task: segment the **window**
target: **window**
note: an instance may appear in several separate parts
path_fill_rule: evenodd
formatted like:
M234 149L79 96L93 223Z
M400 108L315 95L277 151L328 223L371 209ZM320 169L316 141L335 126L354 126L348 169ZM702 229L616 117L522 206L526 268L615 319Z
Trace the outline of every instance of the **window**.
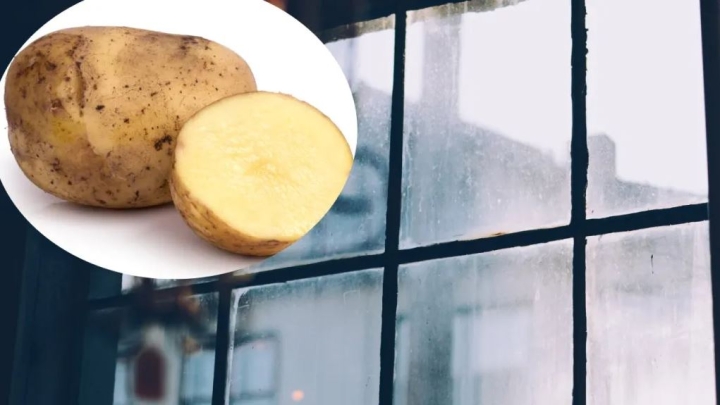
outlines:
M720 39L716 2L684 2L665 0L475 0L464 2L413 0L398 2L367 0L347 4L348 13L314 21L328 29L318 32L341 64L352 86L359 114L359 147L349 182L329 215L299 243L252 269L222 277L195 281L153 280L166 294L188 290L205 301L203 327L162 327L178 348L170 357L175 377L165 390L188 404L284 405L288 404L409 405L540 404L716 404L714 357L713 282L720 263L709 247L720 242L716 217L720 179L706 155L720 135ZM93 405L114 394L114 404L131 404L133 349L142 338L133 324L122 328L105 345L90 321L84 344L84 360L79 403ZM113 291L95 279L89 303L95 315L133 307L131 290L142 281L125 276Z
M380 328L380 301L383 272L379 270L364 271L236 290L234 294L234 340L239 343L232 348L230 392L230 404L288 404L293 403L358 405L372 403L377 397L379 370Z
M230 390L230 403L239 405L248 404L276 404L277 389L276 384L276 377L279 361L277 340L273 338L259 337L245 341L241 341L233 348L232 363L232 370Z
M682 403L715 404L714 380L712 315L707 223L694 223L595 237L589 240L587 262L588 266L587 287L588 318L589 404L677 404Z
M588 178L588 216L598 217L707 201L707 180L705 114L702 69L703 65L699 1L676 2L671 0L642 0L630 2L619 0L587 0L588 50L588 106L587 113L590 155ZM642 30L637 29L638 20L642 20ZM653 13L646 13L648 7L652 7Z
M496 2L476 1L408 12L404 129L402 247L411 247L569 223L570 217L570 170L568 145L571 139L570 58L572 44L568 29L570 22L570 2L563 0L530 0L506 7L497 6ZM462 13L465 7L474 7L474 12ZM532 30L533 35L518 35L525 30Z
M408 381L410 377L410 360L411 356L408 343L409 342L410 322L404 315L398 313L396 326L395 359L395 366L394 399L393 404L398 405L408 405L407 395L408 389Z
M506 387L510 384L519 383L527 384L527 379L522 378L523 368L528 367L529 342L525 339L529 334L531 312L526 309L488 309L478 313L471 312L458 314L453 321L452 332L453 337L451 369L452 403L469 404L492 402L494 398L507 395L500 394L492 387Z
M212 375L209 371L214 369L214 350L211 350L212 345L208 344L206 347L193 353L185 354L185 359L183 363L183 368L181 380L181 403L185 405L207 405L211 404L212 398Z
M542 398L543 403L554 404L570 403L572 392L572 287L571 270L572 244L569 240L467 256L427 261L401 266L399 277L398 310L413 316L407 332L399 338L397 345L409 348L411 377L402 395L408 397L407 404L423 403L464 405L489 403L520 404L532 403L534 398Z

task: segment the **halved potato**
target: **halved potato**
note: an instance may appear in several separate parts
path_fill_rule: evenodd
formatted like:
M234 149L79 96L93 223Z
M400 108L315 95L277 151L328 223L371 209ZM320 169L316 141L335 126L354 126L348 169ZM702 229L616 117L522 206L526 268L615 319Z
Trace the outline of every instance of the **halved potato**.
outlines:
M289 95L266 92L256 92L227 97L201 110L183 126L178 138L170 184L173 201L187 224L201 237L218 247L236 253L255 256L267 256L277 253L302 237L324 217L340 194L350 173L353 161L352 153L342 133L331 120L314 107Z

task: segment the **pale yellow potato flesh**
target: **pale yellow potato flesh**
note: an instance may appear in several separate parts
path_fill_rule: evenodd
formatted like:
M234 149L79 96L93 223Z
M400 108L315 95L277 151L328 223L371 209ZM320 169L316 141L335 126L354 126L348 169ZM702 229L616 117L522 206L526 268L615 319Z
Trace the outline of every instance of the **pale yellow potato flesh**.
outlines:
M287 95L267 92L255 92L225 98L203 109L186 123L178 136L173 173L170 180L173 201L187 223L198 235L220 248L243 255L264 256L275 254L307 234L326 214L339 196L349 175L353 161L352 153L342 133L334 123L314 107Z

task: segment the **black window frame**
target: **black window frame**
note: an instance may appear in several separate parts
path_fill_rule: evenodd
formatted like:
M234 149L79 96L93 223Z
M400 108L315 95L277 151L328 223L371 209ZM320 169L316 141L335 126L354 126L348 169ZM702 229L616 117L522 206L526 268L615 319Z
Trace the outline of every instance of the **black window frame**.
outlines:
M429 7L465 1L415 0L367 0L362 8L358 1L346 0L334 2L314 0L300 3L296 16L303 22L302 13L317 9L325 11L322 19L309 19L307 25L326 40L353 36L352 30L334 31L337 27L394 15L394 67L391 112L385 246L383 253L357 256L257 272L253 277L226 275L214 280L197 282L190 287L195 294L219 292L219 300L212 404L224 404L227 391L228 357L234 332L231 328L232 290L379 268L383 267L379 405L391 405L393 401L398 289L398 267L405 264L483 253L504 249L573 239L572 273L573 331L573 405L583 405L587 402L586 381L587 366L586 261L586 246L588 237L660 227L708 221L710 230L711 278L715 363L715 391L720 405L720 355L718 347L720 316L720 276L720 161L713 156L714 151L720 150L720 19L720 0L700 0L703 61L705 120L708 175L708 202L588 219L586 209L586 195L589 157L586 115L587 69L586 0L571 0L571 24L567 33L572 37L571 70L572 126L571 157L571 221L566 225L406 249L401 249L399 243L401 223L402 187L405 50L408 12ZM90 311L128 305L131 297L127 294L88 300L85 310ZM170 293L182 287L178 286L161 290Z

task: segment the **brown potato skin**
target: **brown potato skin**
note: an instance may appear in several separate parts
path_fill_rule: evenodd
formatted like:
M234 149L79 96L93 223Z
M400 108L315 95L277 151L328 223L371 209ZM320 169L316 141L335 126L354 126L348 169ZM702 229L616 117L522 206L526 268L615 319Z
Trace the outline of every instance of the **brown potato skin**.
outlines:
M148 207L168 203L172 200L168 181L172 167L173 153L177 136L184 123L200 109L224 97L257 90L255 79L247 63L238 55L221 45L199 37L175 35L123 27L80 27L53 32L35 41L19 53L8 69L5 90L9 140L13 154L22 171L39 188L62 199L83 205L119 209Z
M170 188L175 207L191 229L200 237L218 248L237 254L249 256L264 257L271 256L280 252L296 241L290 241L266 240L254 238L236 231L227 224L208 208L196 203L197 199L193 197L174 170L170 178Z

